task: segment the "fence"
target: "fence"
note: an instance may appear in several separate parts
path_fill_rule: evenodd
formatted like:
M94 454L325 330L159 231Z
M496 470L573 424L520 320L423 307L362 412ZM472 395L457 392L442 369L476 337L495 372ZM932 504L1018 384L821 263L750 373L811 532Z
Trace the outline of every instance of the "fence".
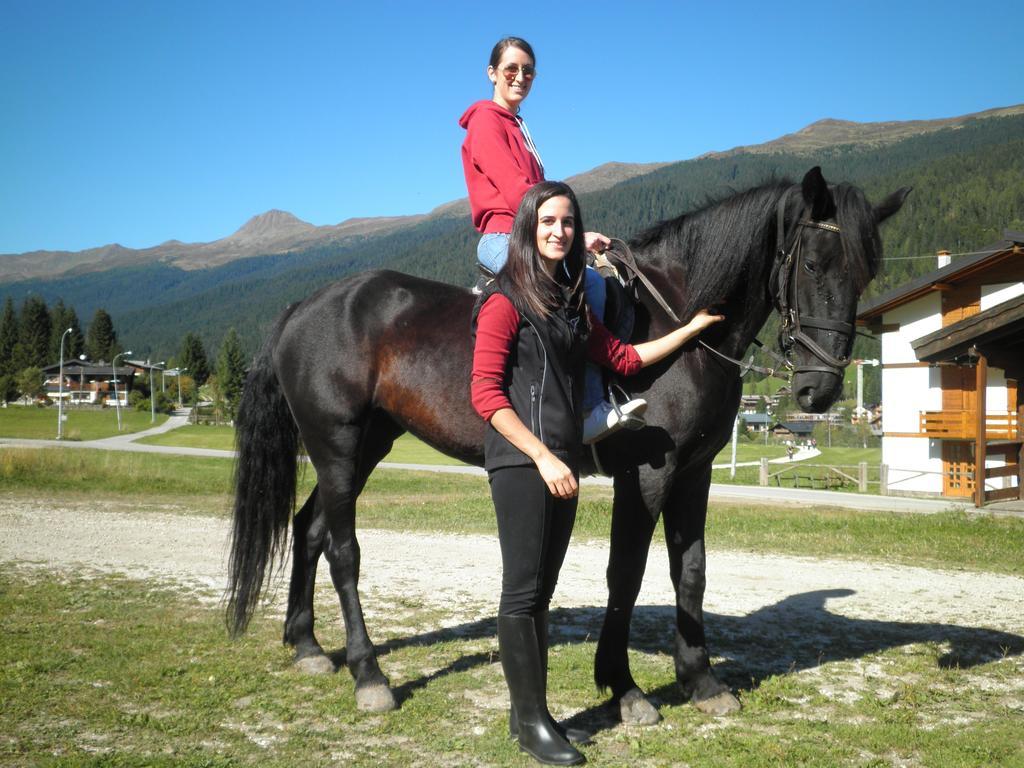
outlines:
M763 457L760 461L759 485L766 486L774 484L779 487L822 489L854 489L865 494L873 487L877 487L880 495L888 495L888 467L884 464L877 465L861 462L856 465L832 465L810 464L803 462L785 465L780 469L770 473L768 459Z

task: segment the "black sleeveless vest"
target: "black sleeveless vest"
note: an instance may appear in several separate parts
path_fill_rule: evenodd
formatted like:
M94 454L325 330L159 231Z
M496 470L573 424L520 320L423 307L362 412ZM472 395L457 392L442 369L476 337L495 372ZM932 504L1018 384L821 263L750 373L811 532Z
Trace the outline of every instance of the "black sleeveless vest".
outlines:
M519 311L520 319L516 340L512 347L502 384L516 413L527 428L573 471L578 471L582 442L582 396L586 349L587 328L584 319L563 304L546 319L528 311ZM488 423L485 435L485 467L488 471L509 466L533 465L532 459L514 446ZM479 298L473 313L473 333L475 338L477 316L486 299L500 291L493 283Z

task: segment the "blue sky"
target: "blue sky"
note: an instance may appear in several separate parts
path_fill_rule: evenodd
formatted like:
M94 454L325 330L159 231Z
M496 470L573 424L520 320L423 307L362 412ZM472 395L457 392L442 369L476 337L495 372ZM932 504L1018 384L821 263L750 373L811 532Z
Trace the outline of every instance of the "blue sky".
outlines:
M941 118L1024 102L1024 71L1018 55L1024 3L1013 1L938 2L556 2L193 2L0 0L0 253L92 247L114 242L139 249L171 239L207 241L228 235L253 215L277 207L321 226L354 217L419 213L465 195L457 118L474 99L491 97L484 71L491 45L508 33L528 38L537 52L538 77L523 110L552 179L565 177L610 161L671 161L778 137L825 117L869 121Z

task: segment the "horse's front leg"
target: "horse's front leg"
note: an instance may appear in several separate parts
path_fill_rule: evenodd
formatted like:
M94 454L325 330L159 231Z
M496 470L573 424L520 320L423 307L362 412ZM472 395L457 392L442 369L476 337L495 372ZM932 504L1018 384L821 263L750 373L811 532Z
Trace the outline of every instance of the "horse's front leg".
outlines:
M676 677L684 692L699 710L709 714L722 715L738 710L741 704L725 684L716 677L711 668L704 629L703 604L706 581L705 526L711 469L710 465L681 476L676 480L663 514L671 577L676 593L676 626L675 659Z
M612 520L609 562L606 576L609 592L608 603L595 657L595 682L600 690L611 688L614 700L618 702L623 723L649 726L659 721L660 715L636 684L631 675L627 653L632 613L641 587L656 519L648 510L640 493L637 473L634 471L616 478Z
M295 648L295 664L298 669L311 674L333 673L335 669L333 662L325 654L314 633L314 592L318 560L322 552L326 531L326 524L322 506L319 502L318 488L314 488L313 492L293 519L292 569L283 641Z
M357 471L357 456L361 433L357 426L347 426L331 435L330 460L325 456L323 443L309 449L317 470L319 494L327 530L324 551L329 563L332 580L339 597L346 630L346 663L355 681L357 706L360 710L377 712L394 709L396 705L388 680L379 667L374 648L367 631L358 591L360 552L355 529L356 501L360 487Z

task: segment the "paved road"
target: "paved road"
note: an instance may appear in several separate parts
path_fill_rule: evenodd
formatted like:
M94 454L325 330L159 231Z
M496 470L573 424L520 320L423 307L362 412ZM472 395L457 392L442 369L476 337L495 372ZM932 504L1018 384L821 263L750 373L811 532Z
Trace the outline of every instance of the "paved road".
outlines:
M791 504L828 506L875 511L895 511L925 513L959 510L974 511L973 506L965 502L957 502L946 499L929 499L847 493L833 491L719 484L713 483L710 492L711 499L718 502ZM149 445L135 442L140 438L170 431L187 423L189 414L185 412L176 412L164 424L149 430L90 441L65 442L61 441L0 438L0 446L45 447L54 446L209 457L234 458L234 451L172 446ZM441 465L383 462L378 466L385 468L485 476L481 468L463 465ZM1024 505L1016 502L986 506L985 511L1024 516ZM584 485L609 486L613 483L608 477L588 477L582 481ZM820 455L820 450L800 450L794 457L793 462ZM770 463L785 463L790 461L784 457ZM736 466L755 465L759 462L745 462ZM728 463L715 467L726 468Z

